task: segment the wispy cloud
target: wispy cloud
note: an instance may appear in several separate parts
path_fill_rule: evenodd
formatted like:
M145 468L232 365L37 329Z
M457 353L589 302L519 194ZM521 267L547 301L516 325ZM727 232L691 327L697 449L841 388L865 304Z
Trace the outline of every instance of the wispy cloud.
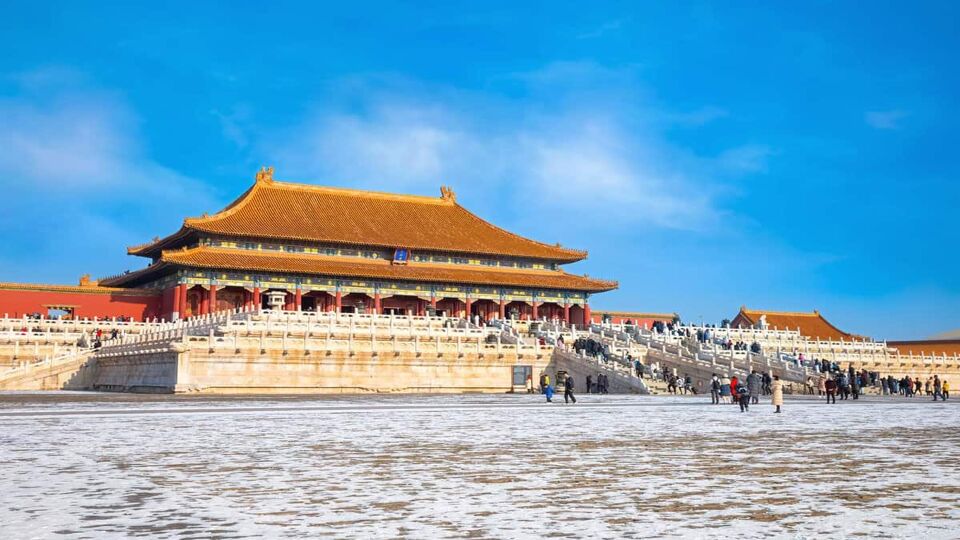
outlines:
M0 224L11 238L0 250L0 259L25 255L39 260L98 260L96 271L106 259L113 262L112 272L132 264L123 255L123 244L143 241L158 233L158 223L171 227L184 216L212 203L209 187L153 160L144 152L137 129L137 117L118 96L88 86L70 70L54 69L19 75L11 78L23 82L14 95L0 100L0 183L0 189L8 200L18 202L0 216ZM15 239L29 239L29 245ZM105 249L112 242L119 244Z
M720 154L717 161L725 170L737 174L763 173L767 171L767 162L775 153L771 148L765 145L755 145L751 144L732 148L727 150Z
M908 116L907 112L900 110L887 110L883 111L869 111L865 113L865 122L872 128L884 130L892 130L899 129L901 120Z
M337 99L325 99L303 124L278 131L266 141L264 153L280 165L278 175L378 189L431 191L445 182L470 195L471 205L499 205L506 195L524 201L525 208L556 215L575 212L607 217L590 222L595 229L638 224L667 229L702 230L713 228L723 214L721 177L762 172L769 153L761 146L733 149L720 160L707 156L699 159L687 149L672 144L661 130L665 114L644 100L642 89L625 94L608 91L603 81L630 77L629 73L612 71L582 63L565 63L512 77L523 86L522 98L504 99L416 86L416 92L356 91L363 85L351 85L351 108L328 105ZM690 122L705 122L726 114L720 108L703 108ZM631 84L618 84L618 92Z

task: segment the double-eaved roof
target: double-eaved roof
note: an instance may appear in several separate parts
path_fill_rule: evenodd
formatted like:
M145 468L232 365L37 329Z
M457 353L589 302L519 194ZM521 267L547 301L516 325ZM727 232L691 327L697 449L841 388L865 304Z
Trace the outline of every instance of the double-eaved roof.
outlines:
M127 249L129 254L155 257L163 250L178 246L181 240L192 234L202 234L241 238L249 238L378 247L546 260L560 263L575 262L586 257L586 252L531 240L497 227L468 211L458 204L452 191L445 187L441 197L412 196L280 182L264 177L221 212L208 216L186 219L180 230L170 236Z
M255 184L224 210L213 215L186 219L180 229L170 236L128 249L128 253L153 258L153 263L145 269L101 281L108 286L140 286L177 267L409 281L523 287L599 292L615 289L618 283L570 274L544 263L541 268L509 268L479 264L430 263L412 259L406 264L392 264L391 260L328 256L315 253L294 253L278 250L262 250L216 247L197 241L203 237L214 237L357 247L404 248L416 251L492 257L563 264L586 258L586 252L534 241L495 226L459 206L451 189L441 188L442 197L411 196L272 181L272 171L262 170Z

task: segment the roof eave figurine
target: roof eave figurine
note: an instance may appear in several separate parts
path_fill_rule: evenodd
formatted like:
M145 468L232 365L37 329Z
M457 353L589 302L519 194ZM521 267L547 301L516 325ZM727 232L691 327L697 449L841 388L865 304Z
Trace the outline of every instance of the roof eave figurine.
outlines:
M256 181L266 183L273 183L273 177L274 169L273 165L268 167L262 167L256 174Z

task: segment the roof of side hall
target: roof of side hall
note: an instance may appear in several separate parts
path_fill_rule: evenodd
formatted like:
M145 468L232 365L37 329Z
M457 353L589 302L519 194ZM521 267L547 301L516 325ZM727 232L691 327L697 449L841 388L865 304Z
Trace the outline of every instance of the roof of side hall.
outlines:
M812 338L817 338L825 340L863 340L863 337L842 331L828 321L816 310L810 313L802 312L783 312L759 310L752 310L742 306L740 311L733 321L734 325L738 324L738 319L752 326L758 324L761 316L766 316L766 325L771 328L795 330L799 329L800 334Z
M403 195L272 181L272 175L261 171L255 184L222 211L210 216L186 219L178 232L161 239L127 249L130 254L155 257L163 250L178 247L178 242L192 234L203 234L294 241L380 247L539 259L560 262L572 262L586 258L586 252L538 242L499 228L468 211L457 203L453 191L443 187L441 197Z

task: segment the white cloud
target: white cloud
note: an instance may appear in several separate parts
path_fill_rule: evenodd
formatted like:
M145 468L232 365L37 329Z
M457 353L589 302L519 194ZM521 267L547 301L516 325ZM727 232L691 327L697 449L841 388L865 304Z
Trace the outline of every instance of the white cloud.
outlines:
M631 87L629 71L612 71L582 63L565 63L527 74L513 74L511 82L526 85L528 92L523 98L503 99L425 88L417 84L414 92L365 90L362 84L350 84L350 108L326 105L338 100L328 99L300 125L278 131L264 141L262 153L277 164L279 178L397 191L434 192L440 184L452 184L468 206L482 212L485 207L520 206L553 215L576 211L603 217L590 225L598 229L623 226L642 225L671 229L702 230L714 227L723 212L717 199L722 190L719 178L762 171L769 151L760 146L734 149L722 159L692 156L688 150L671 144L662 132L665 113L630 103L643 93L639 89L620 96L605 90L611 78L625 82L616 88ZM707 122L727 113L717 107L698 109L689 122ZM601 82L600 89L590 82L593 72Z
M335 113L321 113L305 125L295 130L297 142L287 140L290 144L279 151L278 161L312 177L327 177L370 185L387 181L398 189L416 189L425 185L435 186L456 171L456 164L469 158L465 154L473 152L474 134L461 132L451 120L451 113L437 106L427 107L394 101L380 102L366 115Z
M865 121L871 128L886 130L894 130L900 128L900 121L906 117L908 113L901 110L887 110L883 111L869 111L865 113Z
M19 94L0 100L0 188L8 201L17 201L0 216L0 224L12 238L30 238L29 245L13 239L0 248L0 259L17 260L27 257L34 261L20 270L26 272L31 265L43 266L48 273L59 271L67 261L92 264L85 269L95 272L115 272L140 263L125 256L123 247L172 230L182 218L210 208L214 204L208 187L153 160L142 148L136 117L119 96L87 87L80 76L69 70L47 69L12 77L19 82Z

